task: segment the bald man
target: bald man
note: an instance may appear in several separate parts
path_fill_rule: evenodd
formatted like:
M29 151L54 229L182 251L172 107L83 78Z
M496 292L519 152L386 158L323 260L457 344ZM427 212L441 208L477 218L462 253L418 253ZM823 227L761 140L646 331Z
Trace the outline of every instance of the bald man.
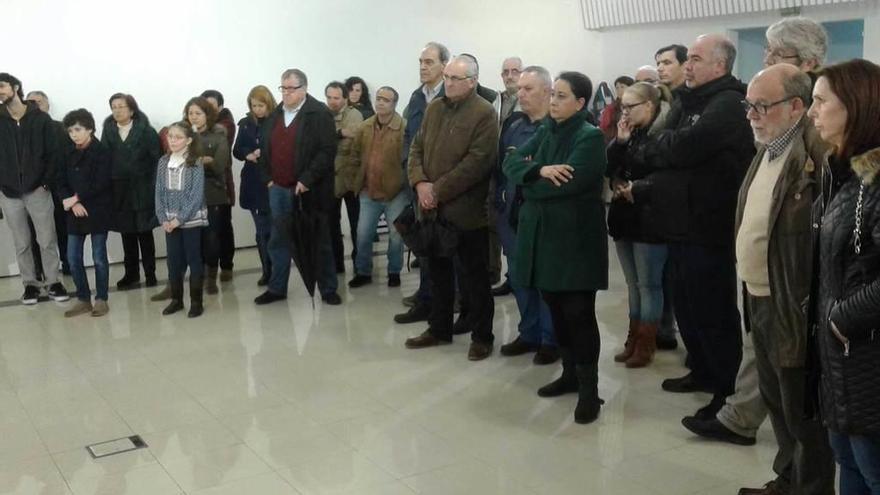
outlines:
M737 271L746 288L744 304L746 317L754 344L761 395L768 409L779 448L773 466L778 477L761 488L740 490L740 495L788 493L803 495L834 494L834 464L825 431L819 420L803 418L806 386L807 322L801 303L809 297L813 267L810 237L811 207L819 192L818 172L825 155L812 141L819 139L804 123L812 89L811 79L792 64L777 64L760 72L751 80L743 105L759 147L740 190L736 218L736 249ZM810 150L818 151L813 157Z
M659 83L659 72L654 66L646 65L639 68L636 73L634 79L637 82L647 82L653 84Z

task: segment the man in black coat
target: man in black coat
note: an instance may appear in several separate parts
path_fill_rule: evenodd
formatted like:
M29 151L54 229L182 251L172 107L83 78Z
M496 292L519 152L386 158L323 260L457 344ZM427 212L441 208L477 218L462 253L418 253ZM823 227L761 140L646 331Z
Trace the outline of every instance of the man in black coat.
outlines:
M70 299L59 278L59 256L54 217L54 205L49 189L60 144L57 128L48 115L40 110L34 102L25 103L21 81L9 74L0 72L0 169L0 206L12 234L18 264L25 290L21 299L24 304L36 304L40 296L40 285L36 278L32 248L32 237L28 222L29 218L33 223L36 238L41 250L44 276L49 296L57 301Z
M315 214L319 215L318 249L317 283L324 302L333 305L341 304L341 300L337 292L338 282L331 246L328 214L333 207L334 161L337 144L334 120L328 108L307 93L307 76L298 69L289 69L282 74L281 83L282 102L266 119L261 128L261 151L259 163L263 179L269 189L269 205L273 221L268 248L272 264L272 271L267 290L255 299L255 304L266 304L286 298L291 259L289 233L286 229L286 217L296 214L293 210L294 196L307 194Z
M697 411L697 417L714 417L728 395L732 394L742 351L741 321L738 309L734 246L734 222L738 190L755 151L751 129L741 105L746 86L731 75L737 49L723 35L701 35L689 48L685 71L685 85L667 118L666 129L658 134L651 154L655 166L663 169L655 177L656 186L666 184L678 192L674 202L679 206L675 218L667 219L664 236L670 244L670 261L673 270L676 318L690 359L691 373L681 378L664 380L663 389L672 392L708 391L714 395L711 403Z

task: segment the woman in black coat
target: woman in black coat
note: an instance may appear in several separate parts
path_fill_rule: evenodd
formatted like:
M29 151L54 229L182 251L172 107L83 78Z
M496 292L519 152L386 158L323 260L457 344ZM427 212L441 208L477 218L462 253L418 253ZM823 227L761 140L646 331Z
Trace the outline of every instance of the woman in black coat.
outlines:
M271 263L268 253L268 244L271 228L271 222L269 211L268 189L262 180L258 162L261 155L260 144L260 128L266 117L277 105L271 91L265 86L260 85L253 88L249 93L247 100L250 111L238 124L239 129L233 149L233 157L244 162L241 173L241 181L239 202L241 207L250 211L255 225L256 239L262 270L262 274L257 286L266 286L271 275Z
M833 151L825 167L821 198L816 204L813 223L818 239L818 269L817 292L813 298L813 326L821 367L819 394L822 417L829 430L831 445L840 468L840 495L880 494L880 373L877 368L880 363L880 179L880 89L880 66L864 60L857 59L820 69L813 93L813 102L809 114L822 138L833 146Z
M57 173L57 182L64 209L67 213L68 245L68 260L76 287L77 303L65 313L66 318L88 313L94 316L104 316L109 310L108 301L109 267L106 247L108 231L111 227L113 198L111 176L111 155L107 148L94 136L95 124L93 116L84 108L67 113L62 123L74 145L65 147L62 164ZM94 306L91 299L91 293L83 262L83 249L86 236L90 236L95 272L96 295Z
M155 246L152 230L158 225L155 218L153 192L155 185L156 164L161 153L158 135L150 125L149 120L139 109L137 102L131 95L117 93L110 97L109 103L112 113L104 122L102 140L112 155L113 203L114 221L113 229L121 233L123 247L125 274L117 283L118 290L126 290L140 286L139 258L143 268L147 287L156 286L155 267Z

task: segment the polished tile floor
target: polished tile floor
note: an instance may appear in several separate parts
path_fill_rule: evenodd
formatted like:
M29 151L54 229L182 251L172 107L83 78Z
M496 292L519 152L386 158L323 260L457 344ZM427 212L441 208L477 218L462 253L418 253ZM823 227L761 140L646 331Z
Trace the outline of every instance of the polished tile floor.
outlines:
M298 278L292 282L288 301L258 308L251 302L258 293L255 250L240 250L236 257L237 277L216 296L207 296L205 316L191 321L184 314L162 317L161 304L148 301L152 289L111 293L108 317L63 319L64 304L45 302L33 307L13 305L0 309L0 494L202 494L209 495L270 494L483 494L722 495L769 480L775 445L768 424L761 430L757 447L737 447L697 440L679 425L680 418L709 400L706 395L673 395L660 391L661 378L682 375L683 351L659 353L652 368L629 371L611 360L625 330L625 299L619 267L612 261L612 290L600 294L598 308L603 345L600 368L600 394L606 399L599 421L586 427L572 423L573 397L551 400L537 398L535 389L552 378L559 368L533 366L529 357L503 358L497 354L479 363L468 362L466 337L440 349L404 350L404 339L424 329L424 325L394 325L391 315L402 310L400 298L413 292L419 280L416 272L403 274L403 288L388 289L383 282L349 291L341 279L343 306L311 305ZM84 450L84 445L139 433L150 447L96 461ZM499 344L513 339L518 318L513 297L496 299L495 333ZM18 278L0 279L0 301L15 300L21 292ZM120 277L121 266L112 267L111 283ZM377 258L379 274L385 262Z

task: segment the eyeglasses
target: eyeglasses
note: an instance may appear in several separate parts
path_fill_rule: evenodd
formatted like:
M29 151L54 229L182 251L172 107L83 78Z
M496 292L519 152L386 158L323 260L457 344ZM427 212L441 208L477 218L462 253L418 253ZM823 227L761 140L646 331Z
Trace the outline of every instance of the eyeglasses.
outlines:
M474 76L453 76L444 74L443 77L444 81L451 82L459 82L474 78L472 77Z
M628 113L630 112L635 108L648 102L647 101L647 100L641 102L629 105L623 104L620 105L621 109L622 112L626 112Z
M772 49L768 46L764 46L764 54L765 58L774 60L778 60L793 59L799 60L801 58L796 54L786 55L782 49Z
M283 86L283 85L278 87L279 90L283 93L292 93L302 88L303 86L304 85L294 86Z
M522 72L518 69L507 69L502 71L502 76L513 75L518 75Z
M754 110L758 114L763 116L767 114L770 109L775 106L789 101L797 97L795 96L790 96L783 99L770 103L752 103L747 100L741 100L741 105L747 114L750 110Z

